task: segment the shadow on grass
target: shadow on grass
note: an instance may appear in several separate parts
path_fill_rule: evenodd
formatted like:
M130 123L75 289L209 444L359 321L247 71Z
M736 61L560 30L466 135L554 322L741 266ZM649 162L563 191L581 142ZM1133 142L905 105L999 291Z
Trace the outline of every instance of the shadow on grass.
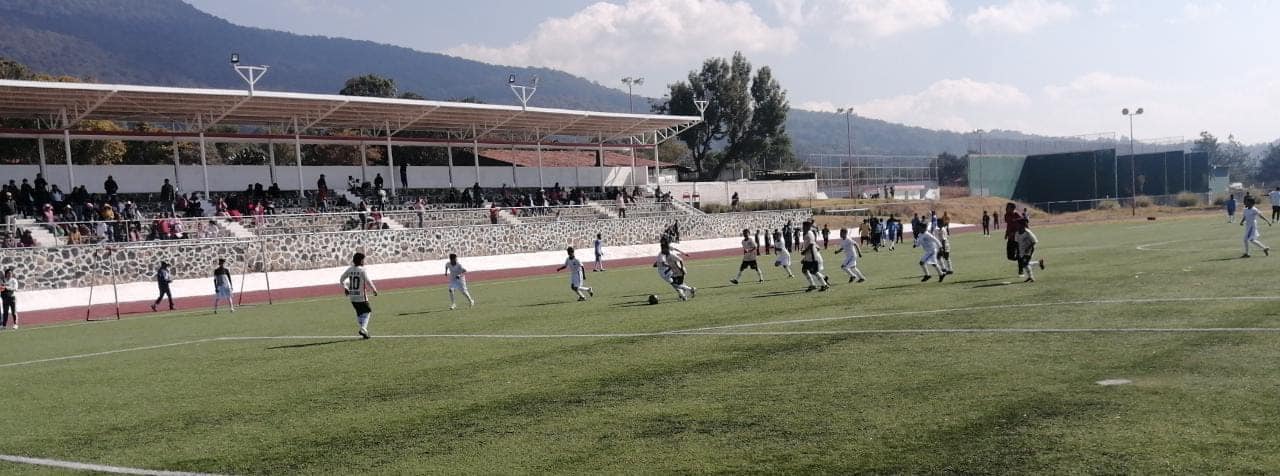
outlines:
M416 316L432 314L447 312L444 310L426 310L428 311L410 312L399 313L398 316Z
M920 281L920 277L911 278L916 282L909 284L898 285L892 286L885 286L881 287L873 288L873 290L886 290L916 287L917 285L926 284Z
M267 350L278 349L293 349L311 347L328 345L340 343L353 342L361 339L353 338L345 339L328 341L286 345L268 347Z
M999 281L1005 278L988 278L986 279L975 279L956 281L946 281L954 284L963 284L984 283L994 281Z
M1003 281L1001 282L991 283L972 286L972 288L989 288L994 287L1009 286L1014 284L1013 282Z
M782 296L791 295L805 294L807 292L803 289L800 289L792 291L779 291L769 292L764 294L751 296L751 298L766 298ZM817 292L815 289L813 292Z
M1249 259L1239 256L1231 257L1219 258L1204 260L1204 262L1217 262L1232 261L1244 259Z
M615 307L626 308L651 306L647 301L636 301L634 302L630 302L613 304L609 307Z

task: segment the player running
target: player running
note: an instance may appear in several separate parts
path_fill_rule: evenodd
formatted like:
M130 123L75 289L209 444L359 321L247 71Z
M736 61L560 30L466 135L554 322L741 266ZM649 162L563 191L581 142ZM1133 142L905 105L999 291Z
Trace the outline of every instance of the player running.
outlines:
M557 272L567 269L570 271L570 287L578 297L578 301L586 301L588 295L595 296L592 289L583 285L585 280L584 272L585 270L583 265L574 255L575 249L569 246L566 250L568 256L564 264L556 270Z
M603 246L602 235L598 232L593 244L594 250L595 260L593 272L601 272L605 271L603 260L604 255Z
M687 273L684 261L678 254L674 252L668 243L664 242L661 245L661 251L660 258L666 268L667 268L671 286L675 289L681 301L687 300L696 294L696 288L684 283Z
M1022 218L1020 224L1020 228L1016 237L1019 247L1019 261L1020 275L1025 271L1026 278L1024 282L1035 282L1033 267L1031 261L1033 257L1038 240L1035 234L1029 229L1029 220ZM1039 268L1043 270L1046 267L1042 258L1038 263Z
M230 271L225 266L225 259L219 258L218 265L214 272L215 296L213 306L215 315L218 311L218 306L221 301L225 300L229 309L233 314L235 310L232 297L232 280Z
M840 231L840 239L839 248L835 251L836 255L842 252L846 254L844 261L841 267L849 276L849 282L865 282L866 278L857 267L857 260L863 255L855 239L849 238L848 229L842 228Z
M445 269L445 273L449 278L449 286L448 290L450 302L449 310L456 309L455 291L460 293L468 299L470 307L474 307L475 301L469 293L466 282L465 274L467 270L461 266L457 259L457 254L449 254L449 261L446 265Z
M921 282L928 282L932 277L927 266L931 266L937 270L939 283L943 281L946 275L938 263L937 258L938 251L942 246L941 242L929 231L927 230L916 236L913 247L919 247L923 248L923 254L919 264L923 272L923 276Z
M742 242L743 254L742 262L736 278L730 280L731 284L738 285L743 271L749 268L755 270L758 276L758 283L764 282L763 275L758 265L757 260L759 252L759 248L752 236L750 230L744 228L743 233L744 238Z
M935 230L936 236L941 244L937 257L940 266L947 276L955 273L954 272L950 258L951 250L951 243L949 231L949 220L944 215L944 219L940 222L940 226Z
M365 258L365 254L357 252L352 257L353 265L343 272L340 279L340 283L351 302L355 312L358 326L358 333L364 340L371 337L368 331L368 322L371 317L371 309L366 290L372 291L374 296L379 295L376 286L368 277L363 267Z
M802 244L802 271L809 283L806 293L816 289L822 292L830 289L829 278L823 274L823 262L821 254L817 246L817 236L812 227L812 221L807 221L802 224L803 233Z
M1251 243L1261 248L1265 255L1269 256L1269 247L1259 241L1260 234L1257 224L1257 220L1261 220L1272 226L1273 222L1264 217L1261 212L1257 210L1255 201L1248 197L1244 202L1245 209L1242 213L1242 219L1240 224L1245 227L1244 244L1244 253L1241 258L1246 258L1251 257L1250 250Z
M774 265L781 268L786 271L788 278L794 278L794 275L791 269L792 261L791 255L786 246L775 246L775 253L776 256Z

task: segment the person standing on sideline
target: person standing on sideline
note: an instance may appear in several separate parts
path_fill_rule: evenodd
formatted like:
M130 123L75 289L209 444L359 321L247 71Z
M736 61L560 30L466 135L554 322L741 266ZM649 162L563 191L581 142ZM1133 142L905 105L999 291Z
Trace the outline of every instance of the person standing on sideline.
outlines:
M742 246L743 254L742 261L736 277L730 280L731 284L738 285L743 271L749 268L755 270L758 276L758 282L763 283L764 281L762 272L759 268L757 261L760 249L756 242L752 239L750 229L743 229L743 235Z
M557 272L568 269L570 276L570 288L578 297L578 301L586 301L588 297L582 293L586 292L589 296L594 296L593 290L589 287L584 286L585 277L584 274L584 267L580 261L574 256L574 248L569 246L566 250L568 256L564 264L556 270Z
M1227 214L1227 222L1232 224L1235 220L1235 214L1237 207L1237 203L1234 194L1229 194L1228 198L1224 203Z
M993 211L991 215L992 216L993 226L994 229L999 230L1000 228L1000 218L998 214Z
M824 250L829 248L829 239L830 231L827 224L824 224L821 232L823 243L823 248Z
M475 302L468 290L465 277L466 269L461 266L457 259L457 255L451 253L446 268L446 275L449 279L449 286L448 291L450 302L449 310L456 310L455 291L459 292L468 299L470 307L474 307Z
M353 255L351 267L344 271L340 278L340 284L353 306L356 316L358 328L358 335L364 339L369 339L368 324L372 312L366 290L372 291L375 296L379 295L375 285L368 277L364 268L365 254L358 252Z
M856 240L849 238L847 229L842 228L840 231L840 237L839 248L834 252L837 254L844 252L846 255L843 263L841 267L849 276L849 282L851 283L856 281L860 283L866 281L865 277L857 267L857 260L862 256Z
M1017 234L1020 230L1021 217L1016 213L1016 206L1013 202L1008 202L1005 209L1004 220L1006 224L1005 234L1006 242L1006 256L1009 261L1018 261L1019 246L1017 240ZM1022 276L1022 266L1019 266L1019 275Z
M602 235L598 232L593 243L595 262L593 272L601 272L605 271L603 263L603 256L604 258Z
M1023 282L1035 282L1031 261L1038 239L1030 229L1028 220L1022 218L1019 222L1019 231L1017 235L1017 241L1019 245L1019 258L1020 276L1025 269L1026 280ZM1042 271L1045 267L1043 258L1037 263ZM1007 224L1011 223L1006 221Z
M215 297L213 305L215 315L218 311L218 306L221 301L225 300L231 313L235 312L232 295L232 279L230 271L225 266L225 259L219 258L218 265L214 272Z
M0 281L0 330L7 328L9 324L10 319L12 319L12 329L19 329L19 319L16 310L16 298L15 294L18 288L18 282L14 276L14 268L10 267L4 269L3 273L3 277Z
M1273 222L1280 219L1280 186L1279 186L1269 193L1269 197L1271 204L1272 214L1271 219Z
M402 188L407 189L409 188L408 183L408 166L406 162L402 162L399 167L399 174Z
M984 237L989 237L990 235L991 216L984 209L983 214L981 220L982 228Z
M157 307L166 296L168 299L170 311L175 309L170 285L173 280L171 271L167 262L161 261L156 272L156 281L159 291L159 295L156 300L151 306L153 312L157 311Z
M1272 226L1273 222L1267 220L1257 208L1254 200L1248 197L1244 202L1245 209L1242 213L1243 217L1240 224L1245 227L1244 244L1244 253L1241 258L1246 258L1250 257L1250 245L1252 244L1262 248L1264 255L1269 256L1269 248L1258 240L1260 234L1257 224L1257 220L1261 220Z

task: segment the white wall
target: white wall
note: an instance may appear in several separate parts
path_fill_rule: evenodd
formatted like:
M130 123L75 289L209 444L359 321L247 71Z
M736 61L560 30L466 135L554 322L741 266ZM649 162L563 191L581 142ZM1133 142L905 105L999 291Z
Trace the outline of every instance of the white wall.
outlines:
M163 180L167 178L183 193L204 191L204 172L199 165L182 165L176 177L173 165L115 165L111 166L74 166L75 185L86 185L91 193L102 193L107 175L113 176L123 193L158 193ZM209 187L210 191L242 191L248 184L261 183L268 188L272 182L271 166L208 166ZM539 185L538 168L506 167L482 167L480 171L481 186L496 188L504 184L510 187L535 187ZM600 187L602 175L599 167L557 167L542 169L542 182L547 188L558 182L563 187ZM303 166L301 183L309 190L313 190L320 175L324 174L330 188L343 188L348 176L362 178L362 168L358 166ZM447 188L450 184L448 166L409 166L408 170L410 188ZM606 167L604 171L605 186L628 186L645 183L648 167ZM20 184L23 179L33 180L39 169L39 165L6 165L0 168L0 181L6 183L11 179ZM298 168L292 165L276 164L274 181L284 190L297 190L299 182ZM385 166L369 166L364 169L365 179L371 181L380 172L388 189L393 182L400 188L399 168L391 169ZM66 165L46 165L45 178L52 184L56 184L66 192L70 190ZM453 166L453 184L455 188L469 187L476 182L475 166Z
M691 197L695 192L699 195L701 203L729 204L733 193L738 192L740 201L785 200L785 199L804 200L813 198L817 191L817 180L795 180L789 181L693 182L665 183L661 185L664 193L670 192L674 198L683 200L686 193Z

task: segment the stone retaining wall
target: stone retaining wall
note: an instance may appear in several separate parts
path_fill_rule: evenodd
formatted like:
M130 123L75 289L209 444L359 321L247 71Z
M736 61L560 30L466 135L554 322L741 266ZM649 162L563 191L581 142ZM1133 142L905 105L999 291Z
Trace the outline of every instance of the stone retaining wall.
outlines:
M463 256L496 255L561 249L567 246L589 249L596 233L602 233L607 246L655 243L663 230L674 221L679 221L682 238L696 239L738 236L742 229L778 229L789 220L797 224L811 216L808 210L768 212L673 216L669 218L610 219L512 225L493 225L413 229L312 233L251 239L194 240L121 244L114 247L96 245L0 250L0 265L13 266L23 289L51 289L111 283L111 270L116 270L118 283L152 280L157 263L162 260L173 264L176 279L210 277L218 258L225 258L233 272L303 270L347 265L354 251L364 251L372 263L407 262L440 259L453 252Z

